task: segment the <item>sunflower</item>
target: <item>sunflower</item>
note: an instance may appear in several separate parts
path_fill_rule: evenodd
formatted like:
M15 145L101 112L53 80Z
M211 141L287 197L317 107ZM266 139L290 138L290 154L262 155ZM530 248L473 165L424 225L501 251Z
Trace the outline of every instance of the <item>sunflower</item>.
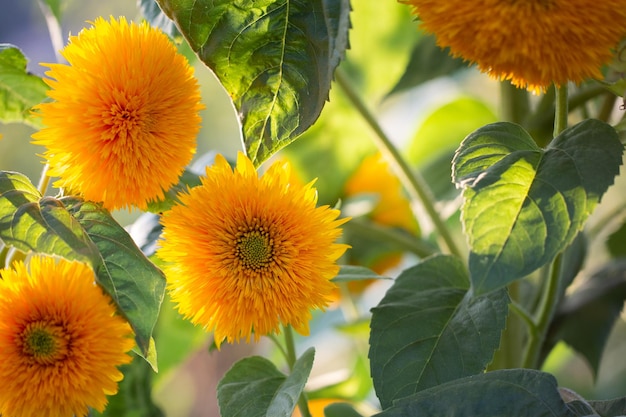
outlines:
M336 286L330 281L339 271L336 261L346 250L347 245L334 243L341 234L339 226L348 220L338 218L340 212L326 206L316 207L317 195L311 183L300 186L289 183L290 169L288 164L274 163L260 178L249 158L240 153L234 171L222 156L218 155L214 165L207 168L202 184L179 196L181 203L162 216L163 236L157 255L171 264L165 268L170 293L180 312L193 322L215 332L215 342L219 346L225 338L229 343L244 338L248 343L253 333L255 341L263 335L280 332L280 325L290 325L302 335L309 334L310 309L326 307Z
M451 54L476 64L480 70L500 79L509 80L516 86L536 91L544 89L551 84L563 85L570 81L578 83L589 78L602 79L601 67L612 59L612 50L626 33L626 0L602 1L578 0L486 0L479 3L462 0L399 0L412 6L426 31L435 34L441 47L450 47Z
M420 230L409 202L405 195L401 184L397 177L391 172L389 165L379 152L365 157L357 168L346 182L344 189L345 197L352 197L364 194L376 194L377 201L368 217L375 223L382 226L402 229L414 235L418 235ZM351 261L358 264L364 264L379 274L383 274L401 262L403 251L382 247L376 242L358 237L354 243L354 248ZM354 293L360 293L375 279L365 281L355 281L348 283L348 288Z
M174 184L195 152L195 138L199 130L200 117L198 113L201 108L199 86L185 57L179 54L166 35L146 24L129 23L123 18L106 20L98 17L91 27L72 37L62 52L69 64L41 64L49 67L46 82L51 88L47 94L55 101L41 104L35 108L46 127L33 135L34 143L47 147L44 155L50 165L49 175L60 178L54 186L65 187L89 200L103 202L106 208L113 209L134 206L145 210L149 201L159 199Z
M0 270L0 378L2 385L0 392L0 415L8 417L66 417L87 415L89 406L102 412L107 402L106 395L117 393L117 383L123 376L116 366L131 362L127 353L134 344L131 330L127 322L116 314L116 309L107 295L95 284L93 271L85 264L47 257L33 257L27 266L21 262L15 263L12 269Z

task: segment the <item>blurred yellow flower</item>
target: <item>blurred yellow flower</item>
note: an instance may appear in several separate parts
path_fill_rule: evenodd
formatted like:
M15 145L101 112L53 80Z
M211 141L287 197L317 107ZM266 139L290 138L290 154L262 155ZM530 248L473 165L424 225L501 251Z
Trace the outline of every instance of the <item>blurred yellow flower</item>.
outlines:
M166 190L176 183L186 164L191 160L196 148L195 138L199 130L200 117L198 113L201 108L199 86L187 61L164 34L146 24L128 23L125 18L105 20L98 17L91 27L72 37L62 53L70 65L44 64L49 67L47 83L52 89L47 93L54 101L35 107L46 127L33 135L34 142L47 148L44 155L51 168L48 175L60 177L54 186L65 187L89 200L103 202L106 208L113 209L134 206L145 209L149 201L162 198Z
M380 196L370 216L373 221L386 226L403 228L410 232L417 233L419 228L409 203L403 192L402 185L396 176L391 172L388 164L379 152L364 158L360 165L345 184L345 196L353 196L364 193L375 193Z
M611 60L612 50L626 33L626 0L601 1L579 0L486 0L479 3L462 0L399 0L412 6L426 31L435 34L441 47L450 47L451 54L476 64L480 70L500 79L509 80L516 86L536 91L544 89L552 83L563 85L570 81L578 83L588 78L602 79L601 67Z
M240 153L234 171L222 156L218 154L214 165L207 168L202 184L179 196L182 203L163 215L163 240L157 254L170 264L165 268L169 291L180 312L193 322L215 332L215 344L244 340L249 343L253 333L255 341L265 334L280 332L280 325L290 325L302 335L309 334L310 309L327 307L335 284L330 281L338 272L337 259L347 250L347 245L334 243L341 234L340 227L348 219L337 219L340 213L326 206L316 207L317 195L311 183L306 185L290 184L290 165L274 163L260 178L249 158Z
M102 412L107 402L106 395L117 393L117 382L124 377L116 367L130 362L131 357L126 354L134 345L131 329L127 322L116 314L116 309L111 300L94 281L94 272L85 264L47 257L32 257L27 268L23 262L16 263L12 269L0 270L0 374L2 385L0 391L0 415L8 417L60 417L87 416L89 406Z
M419 234L419 227L411 208L410 204L403 191L402 185L396 176L392 173L388 164L380 153L377 153L366 157L345 184L344 192L347 197L351 197L361 194L376 194L378 198L374 207L368 216L373 222L383 226L400 228L415 235ZM370 263L363 259L356 259L356 263L364 263L376 272L382 274L394 267L401 261L402 252L385 250L380 249L378 256ZM360 292L371 282L367 281L357 281L349 283L349 288L354 292ZM358 251L351 251L354 256ZM357 241L354 248L357 248Z

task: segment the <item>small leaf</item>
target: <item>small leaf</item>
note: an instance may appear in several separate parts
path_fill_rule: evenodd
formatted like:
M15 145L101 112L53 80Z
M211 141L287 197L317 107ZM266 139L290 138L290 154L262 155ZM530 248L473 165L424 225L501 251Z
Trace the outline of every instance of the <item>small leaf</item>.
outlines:
M577 417L562 400L557 388L556 379L551 375L534 370L508 369L476 375L442 384L394 402L392 407L374 417L439 416L472 417L501 417L505 416L526 417Z
M288 377L279 371L273 363L263 357L255 356L246 358L239 361L228 371L219 383L217 393L221 416L226 417L244 416L251 417L291 417L313 364L314 350L311 348L304 353L295 364L292 372Z
M623 148L614 129L606 123L589 119L564 131L544 150L537 147L531 137L519 126L509 123L495 123L479 129L468 136L457 150L453 163L453 180L463 191L462 219L471 250L469 259L470 275L476 294L481 294L501 287L530 273L553 260L555 256L571 243L606 190L612 184L621 164Z
M270 0L262 2L243 1L234 6L232 0L157 0L163 11L174 21L200 59L214 72L231 97L239 115L245 147L250 158L257 166L278 150L293 141L316 121L328 97L334 71L343 57L348 44L350 0L312 0L306 1Z
M9 44L0 44L0 121L4 123L19 122L27 123L34 127L40 127L40 121L30 113L31 108L40 103L46 98L46 94L48 87L41 78L26 71L27 59L17 47Z
M472 297L468 291L470 287L468 276L461 261L454 257L438 255L429 258L402 273L372 313L370 347L371 370L376 393L384 409L389 407L393 401L445 382L484 371L498 346L507 315L508 297L506 290L497 291L482 297Z
M413 49L405 72L397 83L387 95L387 97L417 86L423 83L442 76L451 75L461 69L467 68L467 66L461 58L453 58L449 53L449 48L443 49L437 46L435 36L431 35L423 35Z
M165 289L165 276L139 249L128 234L101 205L73 197L65 197L61 199L68 211L81 225L99 252L99 262L94 267L98 281L109 294L126 316L134 330L137 343L146 360L150 359L151 349L150 345L152 332L157 320ZM151 363L155 368L157 363Z
M565 299L556 314L549 333L549 338L553 344L562 339L585 357L589 363L594 373L597 373L604 348L614 324L623 308L626 297L626 261L622 260L610 263L591 277L579 288Z
M382 279L391 279L388 277L382 276L368 268L360 266L348 265L341 265L340 269L339 274L332 279L332 281L337 282L345 282L365 280Z
M50 255L57 255L68 259L91 263L98 258L98 251L79 223L67 211L63 204L51 197L42 197L27 177L20 173L0 171L0 239L6 244L24 252L33 251Z

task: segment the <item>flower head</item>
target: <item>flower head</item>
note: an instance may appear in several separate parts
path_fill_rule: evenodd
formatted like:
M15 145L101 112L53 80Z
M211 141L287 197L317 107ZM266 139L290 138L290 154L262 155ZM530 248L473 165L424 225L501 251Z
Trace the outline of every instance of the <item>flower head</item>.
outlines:
M18 261L12 269L1 270L0 291L0 378L2 385L0 392L0 415L10 417L67 417L87 415L89 406L102 412L107 402L106 395L117 393L117 383L123 376L116 367L131 361L126 353L134 344L130 327L124 319L116 315L116 310L109 297L95 284L93 271L85 264L47 257L32 257L28 266Z
M93 201L102 201L105 207L112 209L134 206L145 209L148 201L162 198L165 190L177 182L179 176L195 152L195 138L199 130L200 92L192 69L165 34L145 24L128 23L124 18L107 20L98 17L91 27L72 37L62 53L70 65L49 64L47 84L51 87L48 94L54 101L36 106L46 128L33 135L35 142L47 148L44 155L50 165L49 175L60 177L54 186L67 188Z
M420 19L425 30L435 34L441 47L449 47L453 55L477 64L480 70L500 79L510 80L516 86L533 90L541 90L553 83L563 85L569 81L580 82L588 78L602 78L600 68L612 58L612 50L626 33L626 0L604 1L574 0L486 0L479 3L462 0L400 0L413 6Z
M312 183L302 186L289 184L289 165L273 164L260 179L250 159L239 153L234 172L223 157L218 155L214 165L207 168L202 184L179 196L182 203L163 215L163 240L157 254L171 265L166 269L169 291L180 312L197 324L215 332L215 341L218 346L225 339L229 342L250 339L253 332L255 340L266 334L279 332L279 324L290 325L301 334L308 334L312 308L326 308L335 285L330 281L339 271L336 261L348 247L334 242L342 232L338 227L348 219L337 219L339 212L326 206L316 207L317 195Z

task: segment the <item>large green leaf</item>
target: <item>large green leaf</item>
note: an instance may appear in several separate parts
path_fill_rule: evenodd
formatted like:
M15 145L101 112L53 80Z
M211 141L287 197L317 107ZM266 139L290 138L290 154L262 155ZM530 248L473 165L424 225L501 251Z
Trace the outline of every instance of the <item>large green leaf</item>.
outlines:
M46 92L49 88L42 79L35 75L28 73L26 69L27 59L17 47L9 44L0 44L0 119L3 123L18 122L23 122L31 125L35 127L41 127L38 119L33 116L30 111L33 106L42 102L46 97Z
M409 416L432 417L446 416L463 417L510 417L578 417L561 398L557 388L556 380L552 375L532 370L510 369L476 375L439 385L395 402L392 407L374 416L377 417L405 417Z
M219 383L217 394L221 417L228 417L242 416L251 417L291 417L312 368L314 356L314 349L310 348L297 360L290 375L286 376L276 368L274 364L265 358L257 356L245 358L237 362L226 374Z
M157 0L163 11L174 21L200 59L212 69L229 94L237 110L241 122L244 145L251 159L257 166L279 149L290 143L316 121L328 97L334 71L343 57L348 44L350 0L266 0L262 1L242 0Z
M80 224L98 250L99 260L93 264L98 281L111 296L128 319L133 328L139 348L147 361L153 353L150 339L157 320L165 289L165 276L140 250L129 235L101 205L73 197L64 197L60 201L66 206L67 210ZM156 363L150 363L155 367Z
M591 119L571 127L555 138L545 150L537 147L531 137L520 126L509 123L495 123L476 130L465 139L457 151L453 163L453 180L463 191L462 219L471 250L469 260L470 273L475 292L481 294L501 287L530 273L553 260L555 256L571 243L606 190L612 184L621 164L623 148L616 132L610 125Z
M508 295L504 289L479 297L472 297L468 291L470 287L469 278L461 261L452 256L436 255L403 272L378 305L372 311L370 346L371 371L377 395L383 407L389 407L395 400L448 381L482 372L491 360L498 346L507 315Z

